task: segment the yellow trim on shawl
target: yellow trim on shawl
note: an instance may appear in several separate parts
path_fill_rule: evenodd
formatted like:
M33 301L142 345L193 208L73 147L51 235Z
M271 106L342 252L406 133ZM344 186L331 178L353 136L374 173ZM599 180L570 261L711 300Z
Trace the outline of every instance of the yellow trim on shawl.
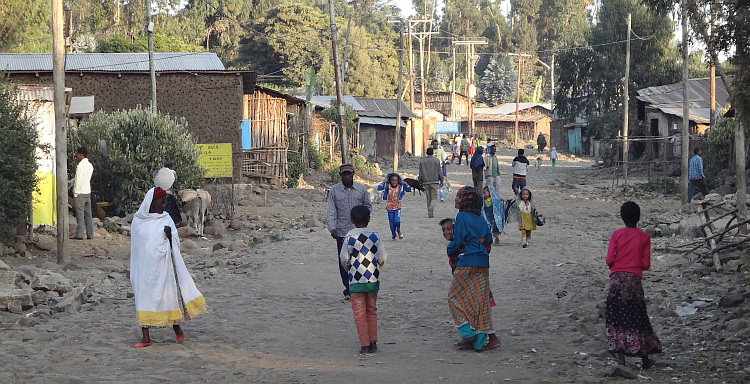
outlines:
M191 318L198 314L207 310L204 296L199 296L186 304L187 318L183 319L182 311L178 310L161 311L157 312L151 311L137 311L137 318L139 326L165 327L174 325L177 320L186 320Z

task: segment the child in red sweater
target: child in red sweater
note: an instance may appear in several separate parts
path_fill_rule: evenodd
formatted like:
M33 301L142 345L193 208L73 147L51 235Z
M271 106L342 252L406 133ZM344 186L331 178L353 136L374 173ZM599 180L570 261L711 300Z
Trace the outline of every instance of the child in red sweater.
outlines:
M610 269L610 287L606 303L606 328L609 353L618 354L619 364L625 366L625 355L642 357L642 365L645 370L655 364L647 355L662 352L660 342L651 325L648 317L641 279L642 271L650 269L650 236L636 227L640 217L640 208L635 202L629 201L621 205L621 217L627 227L614 231L611 237L606 262Z

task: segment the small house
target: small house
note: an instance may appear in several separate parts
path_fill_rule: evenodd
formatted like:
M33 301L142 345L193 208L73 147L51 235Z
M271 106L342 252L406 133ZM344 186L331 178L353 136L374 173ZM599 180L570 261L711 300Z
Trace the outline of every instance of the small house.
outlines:
M417 117L402 101L394 99L383 99L356 97L356 101L365 109L358 112L359 118L359 143L362 148L360 154L366 157L393 157L396 127L399 127L401 137L399 153L402 154L410 147L413 139L415 144L423 142L421 133L417 132L415 141L412 137L413 133L407 133L410 120ZM401 120L397 122L397 103L401 103Z

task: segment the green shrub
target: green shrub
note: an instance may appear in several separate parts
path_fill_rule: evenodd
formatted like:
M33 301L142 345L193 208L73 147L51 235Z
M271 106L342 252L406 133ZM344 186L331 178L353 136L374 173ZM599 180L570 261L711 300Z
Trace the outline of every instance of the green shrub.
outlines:
M515 143L515 138L513 133L509 133L506 138L507 141L509 145L514 145Z
M367 161L363 156L357 155L353 155L350 160L350 161L354 168L356 173L362 175L371 175L374 169L374 167L370 164Z
M307 176L307 169L305 165L301 155L299 153L289 150L291 151L287 151L288 172L289 172L287 181L286 182L286 186L289 188L296 188L299 184L299 180L301 176Z
M646 183L640 185L643 190L647 192L655 192L663 194L676 194L678 190L678 184L673 178L667 177L658 177L650 180Z
M322 151L318 150L316 146L313 143L309 142L307 143L308 149L308 156L309 168L321 171L325 168L325 164L326 156Z
M75 175L75 150L82 145L88 149L88 157L94 168L92 179L92 192L96 201L106 201L113 205L118 213L135 211L142 201L147 191L153 187L153 171L160 169L166 163L172 163L177 173L175 188L180 189L191 187L202 187L204 183L204 169L200 168L195 140L188 132L184 120L173 120L167 115L151 112L145 109L139 108L127 111L120 111L109 114L100 111L93 114L76 129L69 130L68 142L69 152L68 165L70 179Z
M487 136L485 132L480 132L478 135L478 139L479 137L480 141L485 142L487 138Z
M103 228L109 232L110 233L116 233L119 227L116 222L108 222L104 224Z
M736 120L733 118L721 118L718 122L715 127L710 130L707 136L707 148L704 148L704 169L709 188L715 186L721 170L727 168L733 163L734 131L736 127ZM692 151L690 156L692 158Z
M36 177L37 164L36 159L36 150L39 146L35 125L29 118L29 108L27 103L17 101L17 89L4 78L0 78L0 149L0 205L0 242L11 242L14 237L15 228L27 220L32 202L32 194L36 187L38 181Z

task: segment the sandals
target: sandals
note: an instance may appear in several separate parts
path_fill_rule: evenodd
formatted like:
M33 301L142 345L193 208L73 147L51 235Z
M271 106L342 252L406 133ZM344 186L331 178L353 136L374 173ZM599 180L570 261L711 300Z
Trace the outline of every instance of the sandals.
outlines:
M152 341L150 341L145 343L141 342L137 343L134 347L136 348L140 348L147 347L152 345Z

